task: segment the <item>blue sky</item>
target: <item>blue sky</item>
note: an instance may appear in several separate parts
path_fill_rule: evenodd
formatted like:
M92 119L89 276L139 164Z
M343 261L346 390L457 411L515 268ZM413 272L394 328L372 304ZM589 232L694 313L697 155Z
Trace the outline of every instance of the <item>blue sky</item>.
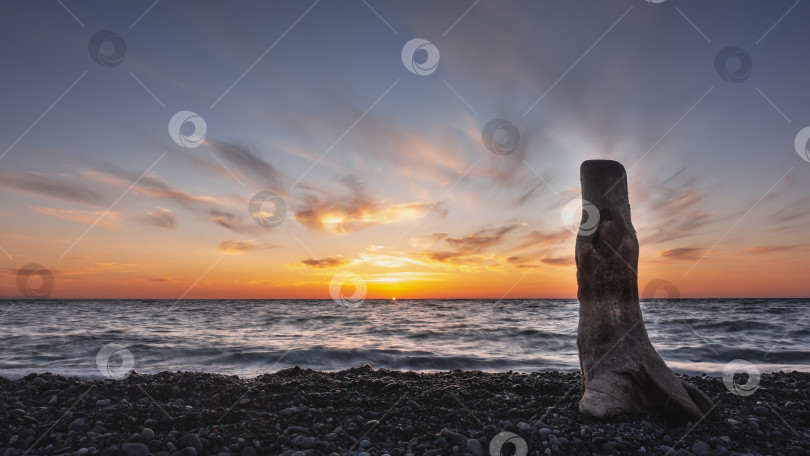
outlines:
M172 296L231 245L248 254L232 265L244 281L213 274L209 290L245 289L262 280L250 275L259 265L280 280L262 285L295 296L289 287L304 287L331 266L365 268L369 277L378 277L382 253L399 259L397 274L454 273L447 287L467 290L461 273L502 275L495 283L507 288L540 257L549 261L518 288L525 295L543 295L544 283L571 276L573 241L560 221L560 208L578 196L580 162L594 158L619 159L629 171L631 198L647 278L662 276L692 294L776 293L799 294L810 291L795 283L806 273L808 164L792 147L797 132L810 124L809 60L803 45L810 42L810 4L792 1L663 1L413 2L348 1L230 2L153 1L97 4L66 0L59 2L6 2L0 9L4 65L0 77L0 178L2 232L8 275L3 294L13 294L13 272L25 262L35 261L76 280L64 294L87 294L87 283L167 279L182 281L176 288L155 290L154 296ZM260 231L247 214L248 199L263 189L282 195L290 210L283 226ZM183 109L199 114L208 126L204 145L189 150L174 143L166 130L170 117ZM509 120L521 132L518 150L507 157L490 153L481 142L481 129L494 117ZM421 77L406 70L400 52L412 37L431 41L441 53L436 72ZM722 79L714 67L717 53L728 45L742 48L754 61L750 76L739 84ZM102 29L118 34L126 43L125 59L119 66L106 67L91 60L87 43ZM779 282L750 284L759 267L779 266ZM452 240L485 240L477 250Z

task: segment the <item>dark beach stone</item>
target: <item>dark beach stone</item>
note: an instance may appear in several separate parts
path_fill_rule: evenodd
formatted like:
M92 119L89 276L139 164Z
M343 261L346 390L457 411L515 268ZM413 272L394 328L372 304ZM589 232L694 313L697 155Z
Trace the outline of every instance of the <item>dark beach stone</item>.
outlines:
M692 453L698 456L706 456L710 454L711 449L709 444L702 441L698 440L693 443L691 449Z
M448 440L449 442L456 443L462 446L466 446L466 442L467 440L465 436L459 433L446 429L442 429L440 432L440 436Z
M203 446L198 435L194 434L186 434L178 440L178 446L182 448L183 447L191 447L195 449L197 454L203 454Z
M770 410L766 407L760 406L758 406L754 408L754 413L757 415L761 416L765 416L769 414Z
M251 446L247 446L243 448L241 452L241 456L257 456L256 450Z
M87 424L84 418L78 418L71 422L68 426L68 431L85 432L90 431L91 427Z
M141 443L129 443L131 444L126 444L122 447L122 451L125 456L145 456L149 454L149 450L147 446Z
M143 429L141 434L144 439L144 440L149 441L153 440L155 435L153 430L152 429L147 427Z
M468 439L466 445L466 449L474 456L483 456L483 449L482 445L480 441L476 439Z

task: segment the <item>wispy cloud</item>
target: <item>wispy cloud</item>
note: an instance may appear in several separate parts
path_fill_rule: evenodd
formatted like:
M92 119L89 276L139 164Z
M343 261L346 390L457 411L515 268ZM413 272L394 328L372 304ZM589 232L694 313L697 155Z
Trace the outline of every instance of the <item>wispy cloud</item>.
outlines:
M340 256L333 256L320 259L305 259L299 262L287 265L289 267L294 269L301 268L324 269L341 267L351 263L351 261Z
M286 247L286 244L262 242L254 240L247 240L239 241L227 240L220 243L218 247L221 251L231 254L240 254L252 251L273 249Z
M372 226L418 219L434 205L429 202L392 203L385 201L375 200L372 196L356 178L348 177L340 181L349 191L347 195L322 195L308 194L303 198L304 206L295 212L295 219L308 228L342 234L361 230Z
M795 245L780 245L778 246L756 246L747 248L742 252L750 254L764 254L777 252L791 250L795 250L799 247Z
M174 212L165 208L159 207L153 210L147 210L144 214L133 216L132 220L159 227L174 230L177 226L176 216Z
M698 261L706 250L705 248L675 248L658 252L658 256L664 258L679 261Z
M284 188L282 173L275 167L246 146L236 143L211 140L207 141L215 148L215 154L237 170L241 174L249 177L254 184L262 189L278 191Z
M77 182L79 179L74 176L57 176L33 172L17 172L5 170L0 170L0 187L15 191L58 199L66 201L94 206L102 206L108 204L109 200L105 194Z
M90 225L96 224L96 226L102 227L114 230L118 230L122 228L121 221L124 217L121 213L112 211L106 212L99 210L95 211L85 210L80 210L62 209L46 207L31 207L30 209L35 212L65 220L68 220ZM105 216L98 220L103 215Z

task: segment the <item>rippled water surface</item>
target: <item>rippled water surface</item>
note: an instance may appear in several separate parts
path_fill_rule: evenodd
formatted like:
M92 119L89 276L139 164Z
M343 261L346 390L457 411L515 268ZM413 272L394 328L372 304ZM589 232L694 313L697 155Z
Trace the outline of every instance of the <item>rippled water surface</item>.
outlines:
M218 300L196 301L97 301L53 300L49 301L0 301L0 375L13 378L32 372L49 372L87 377L100 376L96 360L100 347L110 343L121 344L132 353L136 370L143 372L189 370L252 376L293 366L325 370L338 370L369 363L376 368L424 371L462 369L497 371L579 370L576 346L577 300L465 300L367 301L357 309L344 308L331 301L238 301ZM810 309L810 301L804 300L659 300L641 303L646 326L657 352L678 372L720 374L724 365L737 358L757 364L761 370L810 370L810 318L802 318Z

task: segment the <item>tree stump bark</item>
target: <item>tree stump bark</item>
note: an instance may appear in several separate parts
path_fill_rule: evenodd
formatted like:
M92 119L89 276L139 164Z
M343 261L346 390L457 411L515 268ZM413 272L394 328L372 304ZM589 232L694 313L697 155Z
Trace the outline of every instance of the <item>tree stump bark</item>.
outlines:
M587 221L588 214L594 216L598 210L598 227L594 230L581 230L577 237L576 248L579 312L577 344L583 378L582 393L579 407L581 414L601 419L617 415L659 412L678 420L698 419L711 409L712 401L698 389L684 382L673 374L652 346L643 321L639 303L637 274L639 245L631 219L626 173L621 163L608 160L588 160L581 165L583 208L582 226L595 226L594 220Z

